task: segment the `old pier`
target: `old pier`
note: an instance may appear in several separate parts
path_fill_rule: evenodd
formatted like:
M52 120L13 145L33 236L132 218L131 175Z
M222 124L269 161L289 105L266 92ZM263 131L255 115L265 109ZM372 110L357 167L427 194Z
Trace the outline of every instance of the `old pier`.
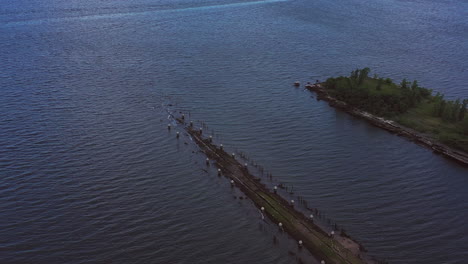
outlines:
M204 138L202 131L194 128L192 122L187 125L184 118L176 118L177 122L183 125L185 129L199 147L205 154L208 160L218 168L218 175L222 175L230 179L232 186L238 187L266 215L282 230L286 232L297 241L299 246L307 249L317 258L325 263L346 263L350 264L367 263L375 263L367 258L357 243L347 237L329 234L314 223L312 217L307 217L302 213L295 209L294 204L284 199L276 191L271 191L254 176L249 171L248 167L243 164L236 159L235 155L227 153L224 149L222 145L218 146L214 144L212 138Z

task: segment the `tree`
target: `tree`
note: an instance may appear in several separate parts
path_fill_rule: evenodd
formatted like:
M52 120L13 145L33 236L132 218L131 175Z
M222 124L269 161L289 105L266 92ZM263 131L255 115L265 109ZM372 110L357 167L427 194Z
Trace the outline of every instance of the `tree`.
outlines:
M468 119L465 119L461 124L462 133L468 136Z
M377 82L376 90L380 91L381 90L382 82L383 84L383 79L381 78L379 79L378 80L378 84Z
M356 70L351 72L350 78L353 80L356 80L358 78L359 70L360 69L356 69Z
M433 115L437 117L441 117L443 110L445 102L443 98L443 97L445 97L438 92L437 93L432 99L433 103Z
M461 106L460 101L460 99L457 99L453 104L453 108L451 114L451 120L454 121L458 121L458 119L460 111Z
M454 105L453 101L447 101L443 110L442 117L443 120L448 121L452 121L452 120L453 114L452 116ZM445 102L444 100L443 102Z
M421 96L420 89L416 80L414 80L411 86L411 103L413 106L417 104L416 103L420 102L421 98Z
M419 87L418 84L417 80L414 80L411 87L411 90L414 91L418 90Z
M429 97L432 93L432 90L421 87L419 87L419 89L421 96L425 98Z
M368 75L370 71L370 68L367 67L365 68L361 70L360 70L359 74L358 83L359 85L362 84L365 79L368 78Z
M463 121L463 120L465 117L467 111L468 99L464 99L459 112L458 119L459 121Z
M407 85L408 83L406 79L407 78L404 78L401 83L400 85L403 90L404 90L408 89Z
M447 104L445 100L441 99L440 106L438 110L437 116L442 117L445 111L446 105Z

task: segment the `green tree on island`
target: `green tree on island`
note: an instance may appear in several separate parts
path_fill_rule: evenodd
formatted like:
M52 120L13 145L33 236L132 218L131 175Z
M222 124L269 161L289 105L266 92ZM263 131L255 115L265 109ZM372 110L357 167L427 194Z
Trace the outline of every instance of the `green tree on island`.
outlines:
M407 79L403 79L399 84L394 83L391 79L387 78L369 77L370 69L366 68L353 70L349 77L340 76L340 77L327 79L324 85L327 89L330 95L355 107L377 115L392 119L406 126L414 129L420 132L429 134L450 146L468 152L468 118L466 115L468 103L468 99L445 100L443 95L439 93L432 95L432 90L420 87L417 81L408 82Z

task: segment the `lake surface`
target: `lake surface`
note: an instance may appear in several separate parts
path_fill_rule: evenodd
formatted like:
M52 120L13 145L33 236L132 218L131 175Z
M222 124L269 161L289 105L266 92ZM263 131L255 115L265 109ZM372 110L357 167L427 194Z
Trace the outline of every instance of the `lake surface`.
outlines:
M303 82L346 74L358 67L370 67L374 73L396 79L417 79L421 85L444 93L447 98L468 97L468 2L460 0L435 1L289 0L252 1L232 0L144 0L126 1L3 0L0 9L0 263L223 263L295 263L299 257L306 263L317 263L307 252L299 252L293 242L268 222L262 221L258 210L236 190L204 164L204 157L185 134L176 140L175 131L182 131L169 116L183 111L197 126L204 122L209 132L230 151L244 152L274 176L269 185L281 183L294 186L295 196L300 195L363 244L373 256L391 263L465 263L468 258L468 170L423 148L334 109L315 99L313 94L291 85L296 79ZM169 122L176 126L170 131L166 130Z

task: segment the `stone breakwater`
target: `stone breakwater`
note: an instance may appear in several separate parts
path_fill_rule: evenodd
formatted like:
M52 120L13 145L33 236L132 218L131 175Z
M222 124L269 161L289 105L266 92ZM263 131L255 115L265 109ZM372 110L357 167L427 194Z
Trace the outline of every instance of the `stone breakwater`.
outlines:
M315 257L324 263L346 263L350 264L371 263L377 263L365 254L363 248L356 242L344 235L338 234L328 233L314 223L310 217L307 217L296 209L293 201L289 202L276 193L276 190L272 192L257 178L251 174L247 165L242 164L236 159L235 154L228 154L221 145L219 146L215 145L211 137L203 137L203 129L195 129L192 122L187 126L184 117L176 118L178 123L184 125L184 128L198 146L205 154L208 157L206 161L209 166L213 165L217 167L219 176L224 176L230 179L232 187L238 187L272 222L276 223L279 229L286 232L298 242L298 247L305 248L311 252Z
M308 84L304 87L309 90L315 92L317 95L317 99L327 101L329 105L357 117L363 118L373 125L384 129L390 132L406 138L416 143L432 150L436 153L448 158L456 161L465 166L468 166L468 154L449 147L428 136L401 125L394 121L385 119L371 114L351 106L346 103L335 98L329 95L326 89L323 85L317 83L315 84Z

